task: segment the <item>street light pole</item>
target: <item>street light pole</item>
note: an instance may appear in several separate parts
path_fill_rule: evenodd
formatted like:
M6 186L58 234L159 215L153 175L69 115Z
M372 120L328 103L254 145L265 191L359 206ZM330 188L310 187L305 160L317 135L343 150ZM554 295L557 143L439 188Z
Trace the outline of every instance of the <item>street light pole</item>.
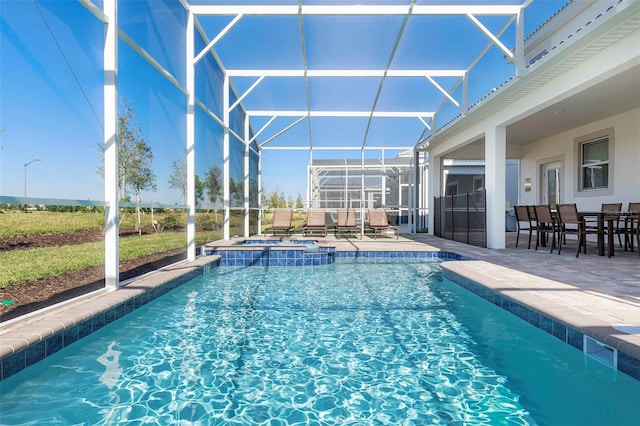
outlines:
M27 166L33 163L34 162L43 161L39 159L34 159L24 164L24 198L28 197L27 196Z

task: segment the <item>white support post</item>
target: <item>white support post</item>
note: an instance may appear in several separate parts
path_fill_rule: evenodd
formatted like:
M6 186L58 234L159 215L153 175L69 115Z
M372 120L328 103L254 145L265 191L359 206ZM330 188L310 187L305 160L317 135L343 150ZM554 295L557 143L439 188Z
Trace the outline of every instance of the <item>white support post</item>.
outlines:
M461 110L463 115L466 115L468 113L469 105L469 73L465 73L463 77L462 84L462 103ZM431 128L436 129L434 121Z
M442 160L440 156L434 155L429 151L428 180L427 202L429 218L428 219L428 231L429 235L434 235L434 227L435 207L434 198L442 196Z
M420 172L421 177L420 184L419 197L420 221L421 227L417 230L422 230L426 227L428 227L428 219L425 227L425 215L429 214L428 207L429 209L428 200L428 185L429 181L428 172L428 157L427 152L422 152L423 159L422 166Z
M525 55L524 42L525 38L524 33L524 8L521 8L516 17L516 35L515 33L516 43L515 56L514 60L516 68L515 73L517 77L522 77L525 73L526 68L525 59Z
M410 218L410 234L416 234L417 230L419 215L419 209L420 175L419 160L420 154L417 150L412 150L413 173L410 173L412 180L410 188L412 204Z
M223 237L226 241L230 239L230 188L229 184L230 174L230 146L230 137L229 133L230 117L229 103L230 95L230 82L229 75L225 73L223 85L223 121L224 125L223 146L223 208L224 210Z
M119 285L119 232L118 209L119 194L118 185L118 158L117 151L118 105L117 76L118 72L117 53L117 35L118 31L117 24L117 0L103 0L103 11L108 20L106 26L104 48L104 164L105 212L105 287L111 290L117 289Z
M487 248L505 249L505 213L506 191L505 179L506 171L506 127L500 126L492 126L486 130L485 137L485 161L486 201L487 243Z
M349 172L348 163L346 159L344 160L345 164L345 168L344 197L344 208L348 208L350 207L348 203L349 200L348 197Z
M260 149L258 152L258 211L259 209L258 218L258 235L262 235L262 225L263 205L262 201L263 201L262 173L262 152Z
M307 169L307 177L308 175L307 182L308 182L307 189L307 203L306 201L307 208L315 208L320 206L316 204L316 200L312 200L313 192L313 186L314 184L312 171L313 157L313 149L309 149L309 161Z
M188 12L186 34L186 50L185 54L186 58L186 88L188 93L187 98L186 135L186 142L185 146L186 150L187 196L186 203L188 207L187 220L187 259L191 261L196 259L196 239L195 220L196 210L195 187L195 77L195 66L193 61L194 49L194 16L192 12Z
M249 205L250 207L249 198L249 186L250 164L249 160L250 146L248 142L250 129L249 122L249 117L245 115L244 128L245 147L244 158L244 236L249 238L250 234L250 224Z
M365 152L363 149L361 152L361 180L360 203L360 228L361 240L364 235L364 228L365 216L364 214L365 208L365 155L364 157Z
M386 176L385 155L385 151L383 148L381 151L381 163L382 167L381 186L381 192L382 190L381 198L381 202L383 207L386 206Z

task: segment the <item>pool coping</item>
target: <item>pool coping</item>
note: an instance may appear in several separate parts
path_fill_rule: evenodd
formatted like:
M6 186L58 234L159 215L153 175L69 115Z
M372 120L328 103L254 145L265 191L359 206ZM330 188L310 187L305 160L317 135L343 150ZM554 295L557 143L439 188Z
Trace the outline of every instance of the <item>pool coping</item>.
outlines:
M202 256L192 261L183 261L142 276L112 291L105 289L57 306L45 313L16 322L0 328L0 381L71 344L131 312L159 296L153 292L158 290L161 295L182 283L178 280L201 272L206 266L219 261L219 256ZM165 285L176 280L176 285L172 286Z
M624 300L611 295L588 292L574 286L479 260L443 261L444 277L565 342L583 351L583 336L588 336L618 351L617 369L640 381L640 335L628 334L617 330L612 326L626 323L620 318L631 318L637 314L637 307ZM602 298L601 303L606 303L607 311L593 312L591 300L595 297Z

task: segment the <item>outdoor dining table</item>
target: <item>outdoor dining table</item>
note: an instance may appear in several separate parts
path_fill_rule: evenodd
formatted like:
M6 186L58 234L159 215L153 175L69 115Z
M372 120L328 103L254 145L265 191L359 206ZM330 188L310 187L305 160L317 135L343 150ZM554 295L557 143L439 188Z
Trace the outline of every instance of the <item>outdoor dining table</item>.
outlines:
M610 257L614 256L614 237L615 231L613 226L614 222L626 217L637 216L637 213L633 212L594 211L578 211L578 215L580 219L591 218L595 218L597 223L597 238L598 256L605 256L605 229L604 224L607 223L607 256Z

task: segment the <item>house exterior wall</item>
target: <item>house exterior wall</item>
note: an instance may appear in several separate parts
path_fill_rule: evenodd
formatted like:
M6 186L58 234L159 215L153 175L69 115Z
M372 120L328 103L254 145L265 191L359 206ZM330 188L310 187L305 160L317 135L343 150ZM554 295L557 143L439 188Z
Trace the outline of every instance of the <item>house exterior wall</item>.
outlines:
M537 204L541 202L542 181L541 168L542 164L558 161L562 162L561 181L561 203L576 203L581 210L599 210L602 203L609 202L622 202L624 210L629 202L640 202L640 108L629 111L527 144L522 148L521 169L518 186L523 189L525 179L530 178L532 182L531 192L520 191L520 204ZM612 191L578 191L579 155L576 145L578 139L608 129L613 129L613 156L610 160L610 176L609 185Z

